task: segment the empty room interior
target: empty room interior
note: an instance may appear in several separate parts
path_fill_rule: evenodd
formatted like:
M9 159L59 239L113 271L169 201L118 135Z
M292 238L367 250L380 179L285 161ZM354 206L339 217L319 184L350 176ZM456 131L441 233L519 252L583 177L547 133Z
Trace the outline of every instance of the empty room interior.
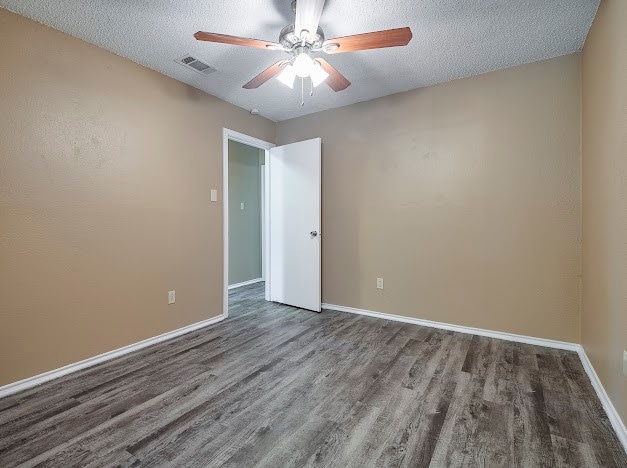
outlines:
M0 0L0 467L590 467L627 467L627 1L621 0L203 0Z

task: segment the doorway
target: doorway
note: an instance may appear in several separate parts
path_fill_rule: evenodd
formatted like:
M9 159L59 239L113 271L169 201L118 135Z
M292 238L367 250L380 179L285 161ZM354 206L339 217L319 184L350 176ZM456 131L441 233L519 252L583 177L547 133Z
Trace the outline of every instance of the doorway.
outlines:
M321 312L321 138L316 138L278 146L225 128L223 133L224 267L223 316L229 317L229 296L245 299L247 291L259 298L317 312ZM251 288L241 294L231 292Z
M267 189L266 185L268 150L276 145L224 128L223 137L223 186L224 214L224 284L223 313L226 318L229 314L229 293L255 288L263 288L266 299L268 295L265 291L268 287L266 258L267 246Z

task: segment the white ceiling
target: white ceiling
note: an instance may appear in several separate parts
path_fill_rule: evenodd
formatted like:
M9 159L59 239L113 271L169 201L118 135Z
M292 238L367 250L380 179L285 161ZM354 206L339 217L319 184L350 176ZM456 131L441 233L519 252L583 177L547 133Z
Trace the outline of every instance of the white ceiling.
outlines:
M269 65L288 56L282 52L195 41L192 34L199 30L276 41L281 28L294 21L289 0L0 0L0 6L82 39L246 109L258 108L262 115L277 121L455 79L580 51L599 4L599 0L327 0L320 24L328 38L378 30L410 26L414 36L409 46L326 56L327 60L353 83L347 90L335 93L325 85L316 88L313 97L306 96L306 106L300 107L300 85L291 90L276 80L271 80L256 90L243 90L242 85ZM205 77L173 62L187 52L207 62L219 71Z

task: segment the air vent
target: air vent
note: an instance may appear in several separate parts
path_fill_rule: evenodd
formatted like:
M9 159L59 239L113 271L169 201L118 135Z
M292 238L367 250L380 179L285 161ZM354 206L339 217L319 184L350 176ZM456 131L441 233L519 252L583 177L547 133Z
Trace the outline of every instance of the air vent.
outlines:
M201 60L189 55L186 55L176 60L176 62L190 69L203 75L208 75L216 71L216 70Z

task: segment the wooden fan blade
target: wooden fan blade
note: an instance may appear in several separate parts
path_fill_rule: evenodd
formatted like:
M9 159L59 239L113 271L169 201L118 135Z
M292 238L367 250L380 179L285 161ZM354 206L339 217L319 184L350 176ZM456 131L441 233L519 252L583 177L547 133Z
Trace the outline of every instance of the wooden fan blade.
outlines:
M335 92L342 91L352 84L345 78L345 77L323 58L316 58L323 70L329 75L325 81Z
M248 89L253 89L257 88L264 83L270 79L277 75L282 71L282 67L286 60L281 60L266 69L243 86L243 88Z
M354 51L392 47L407 45L412 37L412 33L409 27L372 32L326 40L323 46L323 50L329 54L335 54Z
M200 41L205 41L219 43L238 45L263 49L276 50L283 50L283 47L277 43L264 41L260 40L228 35L199 31L194 34L195 38Z

